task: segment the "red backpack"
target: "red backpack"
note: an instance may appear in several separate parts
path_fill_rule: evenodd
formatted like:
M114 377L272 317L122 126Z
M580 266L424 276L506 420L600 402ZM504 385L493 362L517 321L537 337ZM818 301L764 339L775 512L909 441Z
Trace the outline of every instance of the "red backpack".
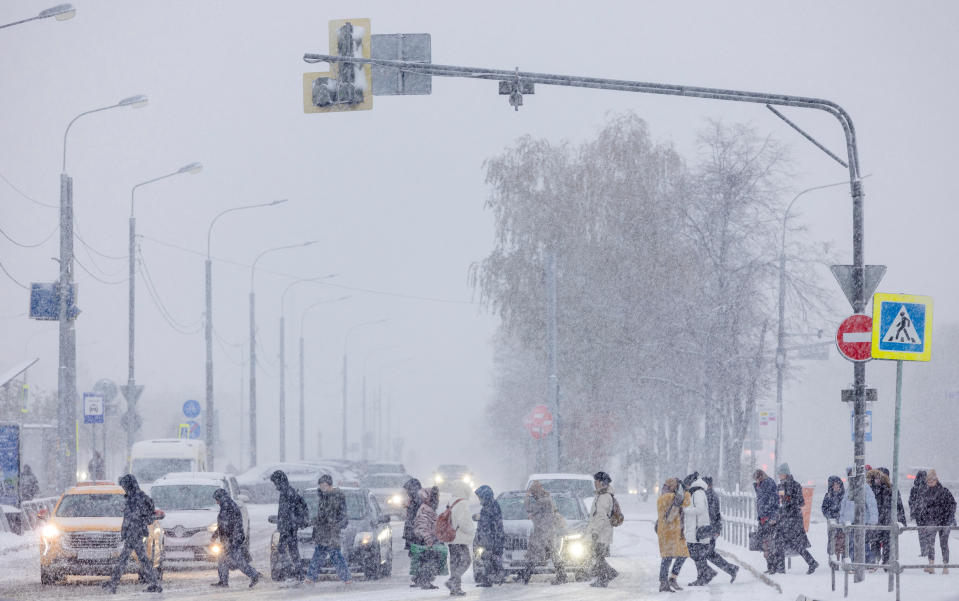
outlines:
M445 543L450 543L455 539L456 531L452 524L452 508L463 499L458 499L450 505L438 516L436 524L436 536L439 541Z

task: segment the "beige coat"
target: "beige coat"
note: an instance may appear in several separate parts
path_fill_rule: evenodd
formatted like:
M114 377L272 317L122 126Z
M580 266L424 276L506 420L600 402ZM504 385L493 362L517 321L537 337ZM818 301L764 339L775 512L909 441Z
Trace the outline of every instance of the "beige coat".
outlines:
M587 539L594 539L601 544L610 545L613 537L613 527L610 522L610 518L613 507L613 499L609 487L605 487L596 491L596 495L593 503L587 524L586 533Z
M688 549L683 535L682 524L682 509L673 505L675 493L669 492L660 496L657 501L658 516L657 531L661 557L689 557ZM687 492L684 496L683 507L688 507L692 502Z

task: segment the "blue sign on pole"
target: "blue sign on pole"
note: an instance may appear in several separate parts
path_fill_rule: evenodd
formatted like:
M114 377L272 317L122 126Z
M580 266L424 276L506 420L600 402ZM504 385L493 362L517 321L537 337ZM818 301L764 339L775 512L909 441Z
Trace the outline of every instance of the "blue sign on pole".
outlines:
M190 421L186 423L189 427L188 436L189 439L200 439L202 432L202 427L198 422Z
M0 504L4 505L19 506L20 449L20 427L16 424L0 424Z
M197 400L187 400L184 404L182 409L185 416L191 419L196 418L201 412L201 407Z
M873 429L872 426L872 411L868 409L865 413L864 441L871 442ZM852 441L855 442L855 413L850 413L850 419L852 435Z

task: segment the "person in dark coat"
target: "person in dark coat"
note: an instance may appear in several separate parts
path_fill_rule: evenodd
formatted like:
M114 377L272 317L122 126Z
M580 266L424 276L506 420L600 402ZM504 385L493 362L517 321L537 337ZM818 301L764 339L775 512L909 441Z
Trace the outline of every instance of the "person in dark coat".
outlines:
M939 482L936 471L931 469L927 474L927 489L924 496L925 515L930 536L928 542L928 556L930 565L935 563L935 535L939 534L939 539L943 564L949 564L949 535L951 527L956 524L956 502L952 493ZM948 575L948 568L943 568L943 573ZM929 567L926 571L932 573L933 568Z
M784 559L785 553L794 553L800 555L808 564L807 574L811 574L815 571L819 564L811 555L807 549L811 546L805 531L802 510L804 503L802 487L791 475L788 464L782 463L777 470L780 480L781 503L776 533L777 541L777 565L783 572L785 568Z
M917 526L923 526L928 525L925 509L925 493L928 488L926 481L927 472L924 470L918 470L915 475L913 486L910 491L908 503L910 516ZM920 557L929 557L929 542L928 542L930 531L920 528L918 531L918 535L920 550Z
M142 572L150 583L144 592L163 592L151 559L148 555L143 542L149 534L149 526L156 520L155 507L152 499L139 488L136 478L131 473L120 477L119 483L125 493L125 501L121 531L123 547L112 572L110 580L102 585L112 593L116 593L116 588L131 554L135 552Z
M704 557L705 560L712 563L717 567L730 575L730 583L734 582L738 573L739 567L728 562L720 555L716 551L716 540L722 533L722 521L719 500L713 488L713 478L710 476L703 476L702 480L706 482L707 486L705 493L707 498L708 512L710 524L710 539L706 546Z
M303 574L297 539L297 530L307 525L304 521L309 516L297 515L303 513L306 508L305 502L299 494L289 483L287 475L281 470L275 470L270 478L279 493L277 516L277 530L279 534L278 553L286 552L289 557L294 575L297 581L303 582Z
M781 570L777 562L778 554L776 547L776 525L779 515L779 504L777 487L774 481L762 470L757 469L754 473L754 487L756 494L758 529L757 533L767 565L766 574L772 574L780 571L784 572L784 566Z
M93 455L88 463L88 472L91 479L95 481L101 481L105 479L105 462L103 457L98 450L94 450Z
M20 501L29 501L36 497L39 491L39 486L37 478L28 464L24 464L19 478L20 496Z
M878 525L890 526L894 517L892 516L893 490L890 478L882 468L867 471L866 481L876 497L878 514ZM891 532L887 530L878 530L874 531L867 531L867 539L872 545L874 558L884 564L888 563L891 550ZM898 499L897 522L904 524L906 519L901 499Z
M844 484L841 478L835 475L828 477L827 490L822 502L821 509L824 516L827 520L831 520L840 521L840 513L842 501L845 493ZM827 555L835 554L840 558L845 555L845 540L844 533L838 529L832 529L830 532L830 537L827 543Z
M561 529L561 518L550 494L538 480L534 480L528 489L523 503L533 527L528 540L524 569L518 574L518 581L528 584L537 566L551 559L555 570L554 584L563 584L567 581L565 566L560 550L560 542L564 533Z
M419 494L423 487L417 478L412 478L403 485L408 497L407 512L405 519L403 532L404 546L406 550L410 550L410 543L414 541L414 535L413 533L414 523L419 507L422 501Z
M318 508L313 528L312 539L315 547L306 577L315 582L317 580L321 563L332 563L337 571L338 576L344 583L352 583L350 572L341 551L341 531L348 526L348 516L345 494L338 488L333 487L332 477L328 474L323 474L318 481Z
M484 568L476 584L481 587L489 587L494 583L501 584L504 579L502 563L502 558L505 545L505 534L501 509L495 498L493 490L488 485L482 485L474 491L481 502L482 506L473 543L474 549L474 554L480 553L477 560ZM481 548L482 552L477 551Z
M261 575L248 562L245 549L246 535L243 530L242 514L239 508L224 488L218 488L212 496L219 507L216 528L210 540L220 542L221 550L218 556L217 568L219 580L211 586L227 587L229 580L229 570L238 569L250 578L250 589L256 585Z

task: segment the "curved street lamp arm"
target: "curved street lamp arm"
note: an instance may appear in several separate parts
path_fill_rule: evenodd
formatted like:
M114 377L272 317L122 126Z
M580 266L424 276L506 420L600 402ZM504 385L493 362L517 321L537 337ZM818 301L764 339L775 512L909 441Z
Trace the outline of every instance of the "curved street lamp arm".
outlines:
M207 258L209 261L211 254L211 239L213 226L219 218L229 213L242 210L255 208L272 206L286 202L289 199L281 199L274 201L230 208L223 211L216 215L212 220L208 228L207 253Z
M277 251L308 246L317 242L314 240L301 243L270 248L262 251L257 255L251 267L251 293L254 289L254 281L256 265L261 258L267 254Z
M301 318L300 337L303 337L304 326L306 317L311 311L313 309L321 305L346 300L352 297L347 295L336 298L320 300L307 307L302 313Z

